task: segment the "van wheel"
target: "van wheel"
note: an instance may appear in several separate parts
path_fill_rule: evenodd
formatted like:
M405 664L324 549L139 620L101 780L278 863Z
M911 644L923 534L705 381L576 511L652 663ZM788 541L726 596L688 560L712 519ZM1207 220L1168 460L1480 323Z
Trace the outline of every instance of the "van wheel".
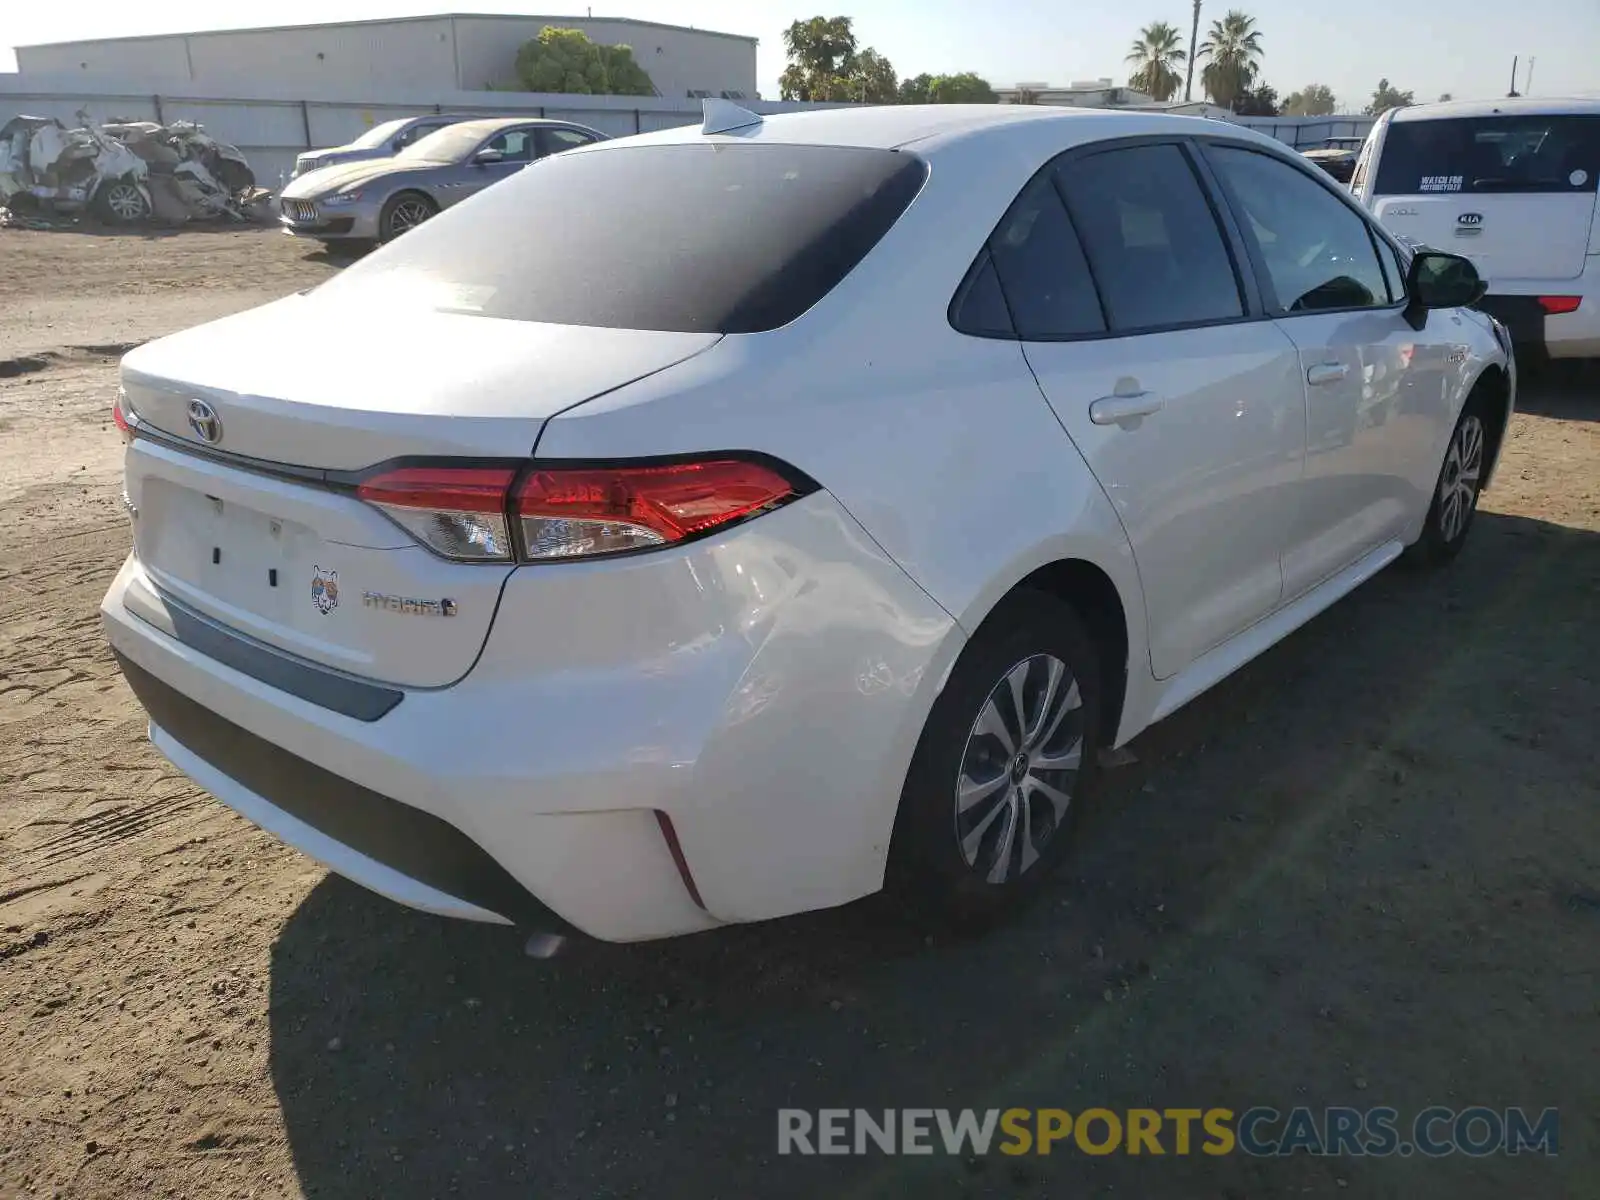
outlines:
M1475 514L1487 465L1488 442L1484 403L1480 392L1469 397L1448 444L1422 534L1408 551L1408 557L1420 566L1441 566L1453 560L1463 547Z
M1031 896L1069 850L1077 824L1098 783L1097 739L1101 700L1099 654L1074 609L1039 592L1020 591L1000 604L965 649L931 713L915 753L902 795L891 854L892 885L961 924L981 923Z

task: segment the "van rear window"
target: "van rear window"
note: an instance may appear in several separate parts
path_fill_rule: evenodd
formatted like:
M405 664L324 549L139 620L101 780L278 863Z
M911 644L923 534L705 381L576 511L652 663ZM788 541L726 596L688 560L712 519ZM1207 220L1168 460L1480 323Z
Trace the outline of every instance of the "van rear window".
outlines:
M1600 169L1600 116L1518 114L1514 116L1392 121L1382 146L1373 191L1380 196L1437 193L1595 193Z
M415 230L321 286L318 292L377 307L397 305L518 320L662 331L744 333L774 329L799 316L829 292L869 253L916 196L927 175L926 163L912 154L880 149L770 143L738 144L707 142L574 151L541 160Z

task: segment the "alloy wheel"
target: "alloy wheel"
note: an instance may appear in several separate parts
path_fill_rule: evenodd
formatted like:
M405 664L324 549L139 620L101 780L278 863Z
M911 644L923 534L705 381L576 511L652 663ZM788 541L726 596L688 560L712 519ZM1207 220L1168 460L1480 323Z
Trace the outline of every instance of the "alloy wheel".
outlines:
M114 217L121 221L129 222L141 219L146 214L146 201L136 185L124 182L113 184L107 189L104 200L105 205Z
M955 833L965 864L989 883L999 885L1024 874L1038 861L1056 830L1063 824L1072 800L1084 752L1083 706L1077 682L1064 661L1047 652L1024 659L1007 670L990 692L970 730L958 773L955 798Z
M1439 483L1438 506L1439 533L1446 542L1452 542L1462 535L1475 503L1483 463L1484 441L1484 426L1476 415L1467 415L1462 420L1450 444Z
M388 222L388 231L392 237L406 232L427 220L433 214L430 208L423 200L407 198L400 201L391 211Z

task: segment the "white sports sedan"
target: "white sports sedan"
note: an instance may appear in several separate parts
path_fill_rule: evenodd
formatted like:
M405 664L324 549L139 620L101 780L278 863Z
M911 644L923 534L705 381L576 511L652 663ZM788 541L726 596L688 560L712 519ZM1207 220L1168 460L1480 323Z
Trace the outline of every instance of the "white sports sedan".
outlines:
M1004 106L832 110L762 118L713 102L704 125L587 146L532 165L308 292L140 347L124 359L119 404L135 548L103 600L104 629L164 754L227 805L358 883L421 910L621 941L661 937L840 904L890 885L925 912L980 918L1032 892L1069 849L1075 818L1095 797L1101 750L1128 742L1403 555L1442 564L1462 549L1511 413L1516 380L1504 330L1472 307L1483 287L1463 258L1399 246L1322 173L1282 145L1229 124L1161 115ZM374 359L363 325L395 350Z

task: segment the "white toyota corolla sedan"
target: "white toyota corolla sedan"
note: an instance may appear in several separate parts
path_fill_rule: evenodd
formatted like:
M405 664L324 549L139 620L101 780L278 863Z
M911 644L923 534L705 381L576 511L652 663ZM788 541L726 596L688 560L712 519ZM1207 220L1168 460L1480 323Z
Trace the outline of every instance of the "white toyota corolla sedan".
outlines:
M1100 757L1216 683L1402 555L1441 564L1460 550L1500 449L1516 386L1504 329L1471 306L1483 289L1464 258L1399 246L1314 165L1249 130L1200 119L1020 106L870 108L760 117L714 102L703 125L599 144L538 162L307 292L140 347L124 359L119 404L135 548L103 601L104 628L162 753L227 805L347 877L405 904L451 916L634 941L841 904L890 884L927 911L980 917L1031 892L1069 848L1075 817L1094 796Z

